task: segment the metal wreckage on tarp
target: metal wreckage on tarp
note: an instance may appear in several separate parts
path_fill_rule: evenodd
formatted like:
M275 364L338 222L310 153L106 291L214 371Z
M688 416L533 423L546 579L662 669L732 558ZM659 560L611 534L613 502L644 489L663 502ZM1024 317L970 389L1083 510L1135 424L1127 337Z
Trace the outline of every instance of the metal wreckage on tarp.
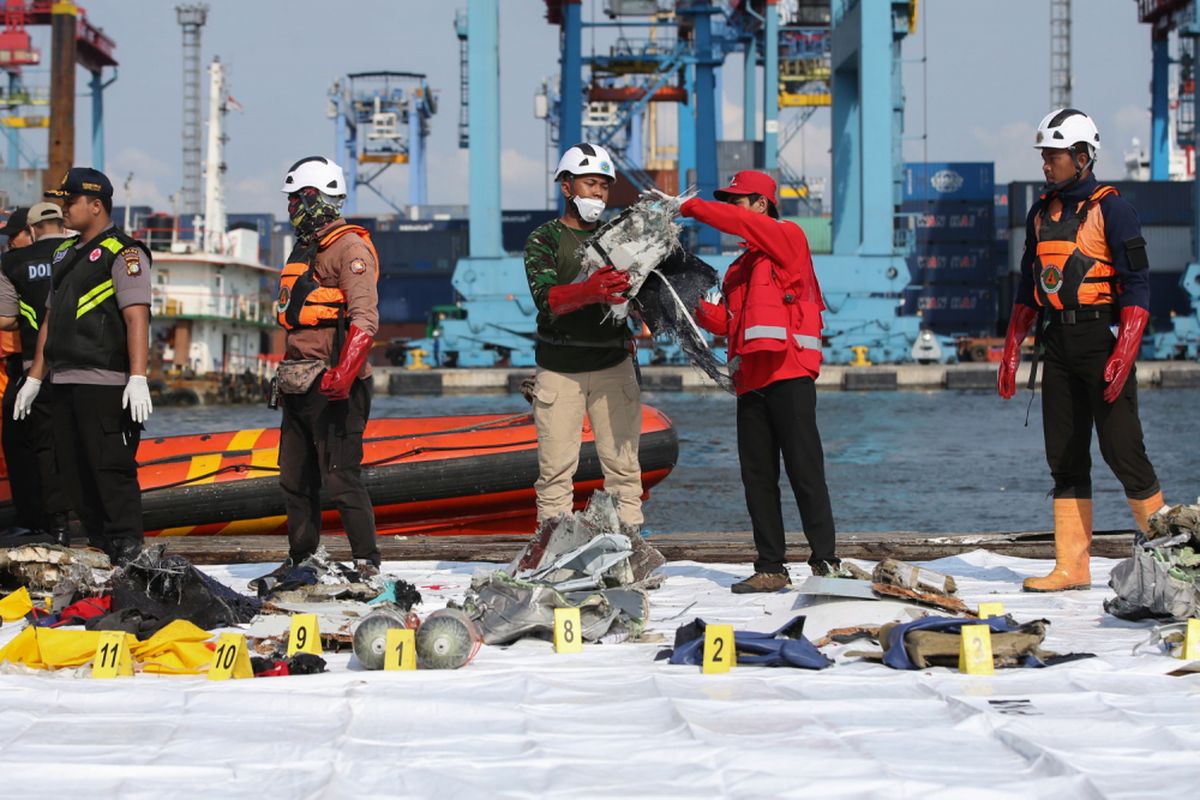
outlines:
M584 641L616 642L639 636L649 617L648 591L661 585L662 576L651 573L665 561L659 553L642 539L639 532L622 528L611 495L597 490L583 511L560 516L550 524L543 526L522 551L505 569L476 574L461 607L476 623L486 644L506 644L527 636L549 637L553 630L555 608L578 608Z
M1107 612L1120 618L1132 620L1151 619L1178 621L1200 616L1200 505L1178 505L1161 510L1150 517L1146 536L1134 543L1132 556L1117 564L1111 572L1109 584L1117 595L1105 601L1104 607Z
M690 195L674 197L655 191L642 194L636 203L599 228L579 249L582 267L578 280L584 280L595 272L610 265L629 274L628 302L611 306L610 314L617 319L626 320L633 306L652 333L670 335L692 363L727 391L733 392L732 383L722 363L711 350L707 339L695 322L692 312L707 293L718 286L719 276L714 268L682 248L679 241L681 227L676 221L681 205Z

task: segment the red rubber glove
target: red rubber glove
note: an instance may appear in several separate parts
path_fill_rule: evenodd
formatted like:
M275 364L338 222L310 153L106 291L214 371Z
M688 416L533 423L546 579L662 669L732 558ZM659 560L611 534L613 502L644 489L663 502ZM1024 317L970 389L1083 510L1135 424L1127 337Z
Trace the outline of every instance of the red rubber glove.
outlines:
M620 304L626 300L622 293L629 290L630 286L627 274L611 266L607 266L594 273L582 282L556 286L549 289L548 300L551 312L556 315L563 315L595 303Z
M337 365L323 373L319 389L329 400L344 400L348 398L353 384L366 360L373 343L373 337L352 324L341 351Z
M1103 398L1108 403L1114 403L1120 395L1136 360L1141 346L1143 334L1149 318L1149 310L1136 306L1129 306L1121 309L1119 334L1114 349L1105 365L1104 378L1109 384L1104 391Z
M1021 303L1014 303L1011 314L997 379L997 392L1004 399L1009 399L1016 393L1016 374L1021 355L1021 346L1038 316L1038 310Z

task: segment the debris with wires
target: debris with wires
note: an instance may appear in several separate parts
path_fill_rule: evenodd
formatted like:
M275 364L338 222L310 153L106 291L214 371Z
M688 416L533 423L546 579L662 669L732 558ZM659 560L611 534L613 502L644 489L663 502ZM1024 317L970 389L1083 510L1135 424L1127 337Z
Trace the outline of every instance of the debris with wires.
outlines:
M609 264L628 273L630 285L628 296L641 312L644 320L653 333L670 335L693 364L727 391L733 392L733 385L722 363L709 347L707 338L694 321L693 311L707 292L719 284L716 270L682 248L679 242L680 226L676 221L681 205L691 195L671 196L654 191L642 194L637 202L597 230L580 248L581 280ZM628 302L611 306L610 315L624 320L630 311Z
M642 193L636 203L602 226L580 246L581 267L579 280L585 279L593 273L610 265L628 274L630 286L628 294L630 298L636 297L647 276L672 253L680 250L679 237L682 228L676 221L686 196L674 197L658 192ZM629 302L611 305L610 315L622 321L629 314Z
M150 635L176 619L185 619L206 630L249 622L260 610L261 602L255 598L240 594L198 570L182 556L166 554L166 545L156 545L145 549L122 570L118 570L112 578L113 616L128 616L128 610L136 610L139 616L138 635Z
M696 324L692 312L709 291L718 285L719 278L716 270L701 259L683 250L674 252L648 276L635 300L643 320L654 335L671 335L692 364L707 375L724 390L733 393L734 388L723 361L712 350L705 335Z

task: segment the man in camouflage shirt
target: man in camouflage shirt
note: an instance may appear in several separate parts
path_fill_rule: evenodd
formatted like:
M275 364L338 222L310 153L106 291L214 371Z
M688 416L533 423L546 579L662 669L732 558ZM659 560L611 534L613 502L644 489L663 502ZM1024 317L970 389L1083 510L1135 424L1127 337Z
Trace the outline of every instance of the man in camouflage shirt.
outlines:
M527 240L524 256L530 290L537 309L536 374L533 405L538 439L539 477L536 484L539 531L545 533L546 523L572 511L574 476L578 466L584 416L589 418L604 477L604 489L613 499L624 531L631 537L637 554L634 573L644 573L663 562L659 555L641 541L641 474L638 458L641 424L640 392L631 351L631 337L627 322L606 318L609 306L624 302L629 283L627 275L609 266L581 280L580 248L595 232L616 172L604 148L584 143L569 148L560 161L556 177L566 201L564 215L537 228Z

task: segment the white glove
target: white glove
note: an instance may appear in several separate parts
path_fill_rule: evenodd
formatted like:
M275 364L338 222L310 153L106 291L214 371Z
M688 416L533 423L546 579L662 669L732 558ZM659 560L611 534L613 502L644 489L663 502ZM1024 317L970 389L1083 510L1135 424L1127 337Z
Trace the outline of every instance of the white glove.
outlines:
M13 416L13 420L23 420L29 413L41 387L42 381L31 377L26 377L16 396Z
M147 421L153 410L151 399L146 377L141 375L130 375L122 397L122 408L128 408L134 422L141 424Z

